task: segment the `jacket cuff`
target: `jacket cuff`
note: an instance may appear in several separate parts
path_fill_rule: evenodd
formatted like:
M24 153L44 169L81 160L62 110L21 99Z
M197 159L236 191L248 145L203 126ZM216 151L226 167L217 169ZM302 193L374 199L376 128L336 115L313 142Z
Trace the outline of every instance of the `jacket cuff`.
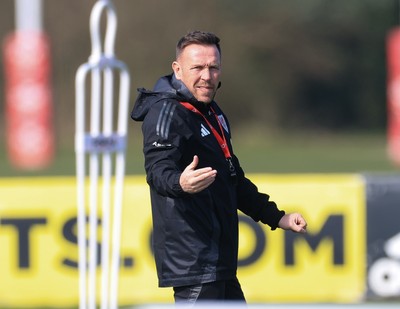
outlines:
M275 203L272 203L268 205L270 207L263 207L262 209L261 222L270 226L272 230L276 230L279 226L278 227L279 222L284 215L285 215L285 211L281 210L278 209Z
M279 223L279 222L284 215L285 215L285 211L281 210L280 210L276 217L275 223L274 221L270 226L271 226L271 230L276 230L279 226L278 227Z
M175 178L173 182L172 190L174 193L174 195L178 197L183 196L187 194L182 188L180 184L180 179L181 173L179 173L174 176Z

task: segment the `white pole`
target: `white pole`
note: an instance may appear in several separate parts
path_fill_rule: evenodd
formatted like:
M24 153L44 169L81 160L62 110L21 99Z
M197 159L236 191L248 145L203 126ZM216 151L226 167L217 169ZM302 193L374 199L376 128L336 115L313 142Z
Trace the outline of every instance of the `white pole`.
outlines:
M102 225L102 254L101 259L102 263L101 294L102 298L101 305L101 309L107 309L107 305L109 301L108 295L109 291L110 247L110 239L111 193L110 195L111 187L112 161L111 153L103 153L103 178ZM113 121L113 91L114 93L113 84L114 82L112 69L106 68L104 71L104 101L103 124L103 134L108 137L112 135L113 124L112 119Z
M98 206L99 186L99 177L102 177L102 203L101 224L102 228L101 255L101 291L100 295L101 309L116 309L118 305L118 288L121 230L121 221L125 167L125 150L126 146L130 77L126 65L115 57L114 49L117 20L114 7L111 0L98 0L91 12L90 27L92 50L88 63L81 65L76 76L76 130L75 141L77 168L78 239L79 247L80 309L95 309L97 298L97 280L96 276L98 259L97 235L99 216ZM87 153L89 157L89 245L88 249L86 242L86 205L85 180L86 174L85 157ZM101 44L100 18L105 10L107 14L107 22L104 48ZM86 133L85 117L86 103L85 105L86 93L90 94L90 131ZM111 199L112 159L112 153L115 153L115 176L114 195ZM119 72L119 93L114 96L114 72ZM86 77L91 74L90 92L86 92L85 87L87 86ZM113 122L113 110L115 106L117 111L117 124L115 129ZM98 160L101 154L102 160ZM113 221L109 221L112 215ZM118 100L113 99L118 96Z
M121 228L122 206L123 189L125 168L125 155L122 151L116 153L116 173L114 203L115 206L114 211L113 234L113 244L110 285L110 309L116 309L118 306L118 275L120 258L119 257L121 238ZM120 99L119 104L118 134L123 136L127 134L126 127L127 129L127 119L129 118L124 116L125 111L128 107L129 97L130 77L128 71L124 70L121 70L120 79L120 91L119 95Z
M86 293L87 283L86 275L87 271L86 232L86 209L85 178L86 174L85 159L85 98L86 94L85 87L87 74L91 67L87 64L80 67L76 75L76 113L75 117L76 125L75 148L76 156L77 195L77 214L78 236L79 260L78 264L79 274L79 309L87 309L87 297Z
M16 30L19 31L42 31L42 0L15 0L15 14Z
M96 279L97 257L97 242L98 198L99 159L99 152L91 152L89 158L89 168L90 186L89 207L90 211L89 220L89 270L88 293L89 309L96 309ZM101 77L99 68L94 68L91 72L91 101L90 132L90 136L95 138L100 135L100 111L101 97L100 93L101 87Z

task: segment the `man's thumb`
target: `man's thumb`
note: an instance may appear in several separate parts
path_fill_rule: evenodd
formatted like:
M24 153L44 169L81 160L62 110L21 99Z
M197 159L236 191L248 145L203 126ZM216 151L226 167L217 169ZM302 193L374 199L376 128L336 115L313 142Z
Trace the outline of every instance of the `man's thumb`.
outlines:
M190 169L194 169L193 170L197 167L199 160L197 155L196 154L193 158L193 161L189 164L188 168Z

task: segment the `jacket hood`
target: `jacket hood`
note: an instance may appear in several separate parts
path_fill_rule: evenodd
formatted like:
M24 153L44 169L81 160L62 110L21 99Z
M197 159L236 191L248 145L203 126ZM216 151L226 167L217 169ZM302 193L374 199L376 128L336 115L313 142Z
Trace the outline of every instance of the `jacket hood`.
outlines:
M183 101L192 103L196 103L198 102L183 83L175 78L174 74L171 74L160 78L156 83L153 90L147 90L144 88L138 88L139 93L131 113L131 118L136 121L143 121L151 107L158 102L164 99L174 99L178 101Z

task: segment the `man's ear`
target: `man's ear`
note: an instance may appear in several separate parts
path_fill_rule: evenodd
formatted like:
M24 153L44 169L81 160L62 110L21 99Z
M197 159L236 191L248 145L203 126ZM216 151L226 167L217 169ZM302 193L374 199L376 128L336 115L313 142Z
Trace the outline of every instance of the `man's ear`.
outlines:
M180 64L176 61L175 60L172 64L172 68L174 72L176 79L180 80L181 78L181 69Z

